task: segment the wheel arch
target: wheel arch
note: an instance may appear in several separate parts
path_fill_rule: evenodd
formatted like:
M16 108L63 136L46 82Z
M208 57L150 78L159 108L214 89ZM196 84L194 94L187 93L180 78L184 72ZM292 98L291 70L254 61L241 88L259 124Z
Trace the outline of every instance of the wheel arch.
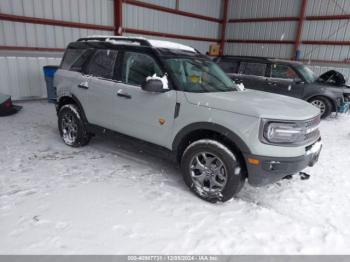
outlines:
M73 96L63 96L59 98L57 106L57 113L58 113L61 107L68 104L75 104L78 108L82 118L84 122L84 123L88 123L85 113L83 109L82 105L79 100L76 96L72 95Z
M313 99L319 97L326 99L331 103L332 107L332 112L336 112L337 110L337 103L336 99L332 98L333 97L326 95L328 94L315 94L317 95L313 95L305 99L308 103L309 102Z
M216 140L222 143L230 149L238 153L241 160L244 165L246 165L243 155L243 153L251 153L250 149L244 141L236 134L232 131L220 125L212 123L202 122L197 122L189 125L181 129L176 136L173 142L172 147L173 151L175 152L177 161L180 162L183 153L189 144L195 141L205 138L211 138Z

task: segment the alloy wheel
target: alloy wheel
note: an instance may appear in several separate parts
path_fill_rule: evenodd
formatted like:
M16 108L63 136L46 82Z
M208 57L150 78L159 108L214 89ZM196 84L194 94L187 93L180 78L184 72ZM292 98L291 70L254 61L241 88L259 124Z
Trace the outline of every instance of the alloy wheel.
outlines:
M62 118L61 124L62 132L62 136L64 141L68 144L73 144L76 140L78 136L78 124L76 119L73 115L72 113L66 113Z
M205 152L200 152L193 156L190 162L190 171L192 180L197 190L212 194L219 193L225 188L228 178L227 174L227 170L222 160L217 156L211 153Z
M311 103L311 104L320 109L321 113L321 114L325 114L324 113L326 109L326 106L324 102L320 100L316 99L317 100L313 100Z

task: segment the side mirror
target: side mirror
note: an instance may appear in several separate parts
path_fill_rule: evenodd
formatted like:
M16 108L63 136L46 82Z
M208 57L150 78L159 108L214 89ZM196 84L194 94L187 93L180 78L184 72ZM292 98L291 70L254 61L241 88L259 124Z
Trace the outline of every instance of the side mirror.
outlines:
M305 83L302 79L298 78L295 78L294 81L295 84L299 85L300 84L304 84Z
M167 79L166 75L162 77L163 78L155 76L151 77L147 77L146 81L141 85L142 90L150 92L156 92L160 93L165 92L169 90L168 85Z

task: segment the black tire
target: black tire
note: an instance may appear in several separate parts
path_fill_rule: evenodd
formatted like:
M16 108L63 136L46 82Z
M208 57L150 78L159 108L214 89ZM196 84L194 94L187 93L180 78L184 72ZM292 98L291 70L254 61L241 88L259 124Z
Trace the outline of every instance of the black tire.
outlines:
M328 117L332 112L332 108L333 108L331 101L325 97L319 96L317 97L315 97L309 100L309 102L313 105L317 107L321 110L321 118L324 119ZM324 109L322 108L320 107L324 107ZM318 106L319 105L321 106Z
M88 133L77 106L73 104L68 104L63 106L59 109L58 118L58 126L60 134L65 144L72 147L79 147L87 145L91 139L91 135ZM67 119L72 121L68 123L72 126L74 123L74 127L66 127ZM72 132L69 132L66 130L72 130ZM72 135L67 134L69 133Z
M208 139L203 139L194 142L187 147L182 156L181 163L181 167L184 180L186 184L191 190L195 194L202 199L209 202L214 203L219 201L224 202L229 200L239 193L243 186L245 181L245 177L243 169L243 166L237 153L232 151L220 142ZM209 159L210 165L211 167L215 157L217 158L216 163L220 162L226 174L225 184L219 191L212 192L207 187L211 184L210 179L215 179L214 184L221 176L217 176L206 167L205 175L201 174L201 170L197 168L199 162L202 170L202 165ZM203 187L199 186L198 177L205 177L206 177L203 182ZM208 156L200 161L199 159L203 151ZM206 172L212 173L209 176ZM218 170L216 165L215 170ZM224 183L220 181L222 185ZM209 157L211 154L212 158Z

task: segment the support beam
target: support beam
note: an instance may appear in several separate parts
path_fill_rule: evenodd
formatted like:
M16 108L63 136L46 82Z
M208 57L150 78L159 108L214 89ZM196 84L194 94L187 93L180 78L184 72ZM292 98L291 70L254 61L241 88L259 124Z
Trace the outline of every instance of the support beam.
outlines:
M306 13L306 11L308 0L301 0L301 5L299 18L297 30L296 38L293 51L293 57L295 60L299 59L298 54L300 48L302 35L303 29Z
M228 20L228 16L229 0L222 0L223 2L223 15L221 29L221 34L220 51L220 55L223 55L224 53L225 43L226 33L226 29Z
M111 31L115 30L113 26L109 26L92 24L73 22L63 21L58 20L41 18L22 16L0 13L0 20L25 23L38 24L45 25L58 26L76 28L89 29L98 30Z
M123 29L122 20L123 22L123 11L122 0L114 0L114 34L117 35L122 35Z
M0 50L3 51L27 51L44 52L64 52L65 50L66 49L56 48L49 48L37 47L33 47L15 46L0 46Z
M294 21L299 21L299 17L263 17L259 18L250 18L234 19L230 19L227 23L252 23L273 22ZM341 15L326 15L310 16L306 16L305 19L307 21L314 21L343 20L350 20L350 14L345 14Z
M294 44L295 42L291 40L265 40L247 39L229 39L225 41L229 43L235 43L252 44Z
M300 19L297 17L264 17L262 18L249 18L235 19L231 19L227 22L232 23L250 23L267 22L274 22L291 21L297 21Z

